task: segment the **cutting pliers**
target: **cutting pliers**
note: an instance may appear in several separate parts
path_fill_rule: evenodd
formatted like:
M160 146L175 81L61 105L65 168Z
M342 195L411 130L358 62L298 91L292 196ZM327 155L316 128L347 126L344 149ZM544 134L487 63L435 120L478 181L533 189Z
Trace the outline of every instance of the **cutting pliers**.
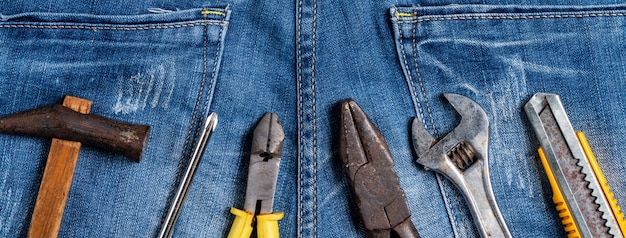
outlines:
M348 99L342 103L341 116L341 128L340 143L341 157L353 192L356 197L356 202L369 237L420 237L410 218L410 211L403 191L399 184L399 180L393 168L394 163L390 152L383 136L353 99Z
M284 132L276 114L272 113L266 113L258 123L253 133L249 168L245 200L243 210L235 208L231 208L230 212L236 216L228 236L230 238L248 238L252 233L254 225L256 222L257 238L279 238L278 221L284 217L284 212L273 212L273 204L284 138Z

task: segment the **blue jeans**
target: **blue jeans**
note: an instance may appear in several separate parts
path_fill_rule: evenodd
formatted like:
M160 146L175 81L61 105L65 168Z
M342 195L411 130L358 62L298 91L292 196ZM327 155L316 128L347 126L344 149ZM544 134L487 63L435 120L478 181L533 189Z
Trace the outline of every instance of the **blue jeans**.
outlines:
M432 134L440 138L453 129L459 119L440 95L445 92L460 93L480 103L490 117L490 165L492 186L501 211L514 237L561 237L565 236L551 198L550 188L536 152L538 143L521 107L536 91L560 94L574 127L585 132L618 201L626 202L626 158L621 150L626 141L626 43L626 5L608 5L613 1L530 1L519 6L519 1L482 1L483 5L473 5L474 1L418 2L404 1L374 1L370 2L301 0L295 1L240 1L157 3L139 0L123 4L46 0L37 2L0 2L0 116L59 102L65 94L93 100L92 113L124 121L151 125L152 131L141 162L137 164L121 156L83 146L61 226L60 237L155 237L165 212L199 136L199 128L210 111L219 113L219 122L196 175L174 231L174 237L220 237L226 235L234 218L228 209L243 206L252 129L265 111L278 113L286 134L274 208L286 214L279 224L282 237L364 237L365 233L338 152L339 111L337 102L354 97L385 136L395 162L395 167L412 212L412 220L422 237L478 237L471 216L462 196L448 180L417 165L410 141L410 122L414 116L422 120ZM27 232L50 142L42 138L0 134L0 237L23 237Z

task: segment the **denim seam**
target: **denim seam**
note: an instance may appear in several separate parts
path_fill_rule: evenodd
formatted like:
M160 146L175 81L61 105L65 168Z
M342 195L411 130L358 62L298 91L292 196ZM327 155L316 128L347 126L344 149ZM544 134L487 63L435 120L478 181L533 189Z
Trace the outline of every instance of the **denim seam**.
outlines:
M425 87L423 83L423 80L421 76L417 59L417 38L416 34L417 28L417 24L413 24L413 35L412 39L413 47L414 65L416 73L417 80L420 87L424 103L425 103L426 109L429 116L432 128L435 135L435 136L439 137L439 134L437 130L435 125L434 116L432 115L432 111L429 104ZM415 8L414 12L416 18L417 10Z
M416 86L414 84L413 79L407 58L406 53L406 52L402 38L404 38L403 33L401 27L398 27L399 35L400 35L399 40L399 45L401 49L401 56L404 63L404 67L407 74L407 82L409 85L409 90L411 94L413 103L414 103L414 109L416 109L416 113L417 113L423 117L423 111L421 107L421 104L416 100L420 100L419 99L416 92L417 90Z
M398 20L398 23L416 23L430 21L438 21L461 20L499 20L540 19L547 19L570 18L580 18L603 17L625 17L626 13L589 13L585 14L555 14L533 15L517 15L495 16L460 16L438 17L429 17L419 18L411 20Z
M317 224L317 143L317 131L316 84L316 51L317 44L316 40L317 22L317 1L304 2L303 0L296 1L296 10L295 14L297 18L296 22L297 72L298 116L298 179L298 226L297 231L299 237L305 236L316 237L318 229Z
M214 60L213 68L210 75L211 78L210 83L210 90L207 94L206 99L206 112L208 112L212 103L212 99L214 94L215 86L217 82L217 76L219 60L220 53L222 52L222 47L224 30L225 26L221 26L219 31L217 49L215 53ZM208 44L208 34L205 37L205 45L204 47L206 51ZM205 52L204 61L204 70L206 73L207 61ZM205 34L208 29L206 29L209 25L205 25ZM206 22L207 15L205 13L204 17ZM227 12L228 10L228 5L224 11ZM205 12L206 8L205 10L204 8L203 13Z
M412 39L414 66L418 83L420 87L424 103L429 117L433 132L436 137L439 137L439 134L435 124L434 117L431 110L427 96L426 89L423 82L419 68L417 53L417 23L413 24ZM445 199L444 203L448 209L448 213L452 228L454 226L454 233L457 238L460 235L457 227L459 225L455 218L454 211L455 211L453 207L450 203L449 193L447 192L440 175L436 173L437 180L440 185L440 191ZM461 224L467 232L468 228L466 219L461 215ZM458 195L453 192L452 196L457 204L459 208L461 207ZM417 16L417 9L414 9L413 16L416 20Z
M459 216L461 219L461 224L462 224L465 231L465 234L468 235L469 233L469 228L467 224L468 221L466 220L464 215L463 214L459 214ZM458 195L453 188L452 190L452 194L455 200L456 204L459 209L460 210L462 206Z
M411 98L414 104L414 109L416 113L424 118L423 109L422 111L421 103L418 102L419 98L417 94L417 88L414 83L407 57L406 50L404 46L403 38L404 38L403 32L401 27L398 27L398 31L399 37L398 37L401 54L400 55L401 59L404 63L404 70L406 73L407 79L406 79L411 96ZM445 188L440 185L442 185L438 175L435 173L440 189L441 194L444 199L444 203L447 209L446 210L448 214L449 220L453 228L453 232L455 235L455 237L458 237L455 227L455 223L453 219L453 215L449 212L453 210L449 203L449 199L446 195ZM414 51L414 56L416 53Z
M456 237L460 236L459 228L463 228L465 230L465 234L468 234L470 228L468 224L469 221L461 214L459 214L460 219L461 217L460 225L455 215L455 210L451 203L454 201L459 209L461 208L461 199L454 188L447 186L443 180L441 175L436 174L437 180L440 185L440 189L442 194L446 199L445 205L449 210L450 221L453 227L455 227L455 231L454 233ZM423 79L420 72L419 67L417 53L417 21L413 26L413 31L412 42L413 44L415 69L418 81L421 91L427 112L429 116L433 132L436 138L440 137L439 133L437 129L429 102L427 96L426 89L423 83ZM417 9L414 9L413 16L417 20ZM451 193L450 193L445 189L450 189ZM450 197L451 194L452 200Z
M303 1L299 0L296 10L298 14L297 18L298 18L296 30L297 32L297 57L297 78L298 84L297 88L299 96L299 108L300 112L298 116L298 126L300 127L298 130L298 146L300 146L300 141L302 137L302 130L300 129L302 126L303 110L303 106L302 79L302 63L301 36L302 14L302 7ZM303 196L303 188L302 184L303 180L303 173L301 173L301 161L302 160L298 159L298 183L299 187L298 192L298 196L297 237L302 237L303 227L302 228ZM303 150L299 147L299 153L298 157L301 158L303 157Z
M201 83L199 89L198 94L190 122L187 135L185 139L185 143L183 147L181 158L178 163L175 176L174 177L174 184L176 184L180 175L185 155L190 145L191 141L190 141L192 134L196 134L193 131L197 115L205 85L207 72L207 58L208 36L208 30L205 26L203 33L203 72L201 78ZM168 196L167 204L171 203L172 196ZM173 194L175 187L174 185L171 189L169 194Z
M313 116L313 237L317 237L317 172L317 128L316 121L317 123L316 104L315 81L315 74L316 52L316 35L317 13L317 0L313 0L313 13L312 44L312 48L311 71L312 69L311 78L312 83L311 87Z
M156 29L171 29L189 27L203 26L212 25L217 25L224 26L228 23L218 22L198 22L196 23L179 24L167 25L158 25L137 27L109 26L99 26L79 25L61 24L49 25L27 24L0 24L0 28L19 28L42 29L68 29L91 30L108 30L131 31L149 30Z
M416 112L424 117L423 110L420 102L418 102L419 98L417 94L417 88L414 83L407 57L403 41L404 35L401 27L398 27L399 35L398 39L401 52L401 57L404 63L404 67L407 75L407 80ZM454 210L447 192L445 191L446 187L439 174L435 174L439 186L438 186L444 201L448 215L449 221L453 230L454 237L459 237L458 224L455 219ZM416 24L414 24L413 31L413 35L414 65L416 69L418 80L422 89L422 93L425 98L425 88L422 83L421 75L419 71L417 62L416 31ZM428 109L434 129L434 125L433 116ZM453 195L456 199L458 204L458 196ZM438 134L435 129L436 137ZM466 226L464 221L462 225Z
M446 186L445 182L445 178L441 175L437 173L434 173L436 178L439 189L442 194L444 203L450 224L453 231L454 237L460 237L459 225L458 224L455 214L455 209L454 209L452 204L450 203L452 202L446 191L449 187L450 186Z

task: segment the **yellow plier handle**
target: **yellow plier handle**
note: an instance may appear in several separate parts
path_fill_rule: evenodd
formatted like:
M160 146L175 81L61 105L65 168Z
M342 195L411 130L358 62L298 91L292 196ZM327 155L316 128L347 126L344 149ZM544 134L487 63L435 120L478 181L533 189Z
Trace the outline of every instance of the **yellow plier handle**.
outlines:
M257 215L257 238L279 238L279 234L278 221L284 217L284 212L274 212L276 213Z
M235 208L231 208L230 212L236 216L230 231L227 238L249 238L251 234L253 229L252 224L254 218L254 214ZM279 234L278 221L284 217L284 212L274 212L276 213L256 215L257 229L257 238L279 238Z
M232 214L236 216L232 226L228 235L228 238L249 238L253 230L252 223L254 216L253 214L236 208L231 208L230 211Z
M587 140L583 132L576 132L576 134L585 154L589 161L592 169L598 181L607 200L620 229L623 234L626 234L626 221L620 207L617 205L617 201L612 193L605 177L602 172L596 159L592 152ZM547 158L542 148L539 148L538 150L542 164L546 172L548 179L553 191L553 201L555 204L560 217L562 218L562 224L564 225L568 238L576 238L581 236L570 211L567 205L560 189L556 181L555 175L548 163Z

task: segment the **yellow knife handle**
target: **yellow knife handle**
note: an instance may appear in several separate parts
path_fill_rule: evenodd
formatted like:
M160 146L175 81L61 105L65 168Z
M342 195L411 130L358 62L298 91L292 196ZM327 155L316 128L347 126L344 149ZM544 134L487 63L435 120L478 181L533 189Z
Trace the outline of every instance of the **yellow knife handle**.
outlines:
M546 172L549 182L553 192L553 202L555 203L558 214L565 229L568 238L581 238L580 233L569 208L564 198L561 190L558 185L553 171L549 165L543 149L540 147L538 150L541 161L544 168Z
M245 211L234 208L230 208L230 212L236 216L232 226L228 235L228 238L249 238L251 234L253 229L252 225L252 221L254 217L254 215Z
M624 220L624 214L620 211L621 209L618 205L613 193L611 191L606 179L601 170L596 158L592 152L587 140L583 132L575 132L580 142L584 152L588 159L592 169L593 170L607 200L620 229L622 234L626 234L626 220Z
M284 212L274 212L276 213L258 215L256 216L257 220L257 238L279 238L279 234L278 221L284 217Z
M587 140L582 132L575 132L586 156L606 198L614 216L623 235L626 234L626 221L620 207L618 205L613 193L610 191L610 187L607 182L595 157L592 152ZM562 219L562 223L565 227L565 230L569 238L581 237L579 231L572 217L571 213L559 188L552 170L549 165L546 157L542 148L538 149L541 160L543 166L546 171L547 176L553 191L553 201L556 205L559 215Z

